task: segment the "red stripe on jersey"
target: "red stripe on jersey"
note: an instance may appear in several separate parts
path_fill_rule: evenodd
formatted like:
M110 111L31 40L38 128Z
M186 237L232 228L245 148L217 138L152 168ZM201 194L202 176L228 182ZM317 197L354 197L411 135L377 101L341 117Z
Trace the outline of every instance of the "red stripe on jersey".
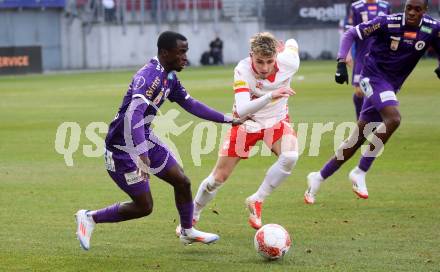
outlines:
M236 94L237 93L243 92L247 92L251 91L247 88L239 88L234 90Z

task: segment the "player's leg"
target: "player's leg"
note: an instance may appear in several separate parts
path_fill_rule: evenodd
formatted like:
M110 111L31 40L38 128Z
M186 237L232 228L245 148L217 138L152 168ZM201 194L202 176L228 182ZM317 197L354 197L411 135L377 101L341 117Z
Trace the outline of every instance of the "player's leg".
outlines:
M153 206L153 202L149 186L148 179L142 180L136 173L136 171L132 171L128 173L120 173L108 171L109 175L120 188L129 195L132 201L120 203L116 203L107 207L97 210L90 211L86 210L79 210L75 216L77 223L77 236L80 242L81 247L87 251L90 247L90 239L96 224L103 223L112 223L124 221L142 217L149 215L152 211Z
M349 174L349 178L353 185L353 190L359 197L364 198L368 198L368 192L366 186L366 174L369 169L379 153L382 151L383 147L400 125L401 118L400 113L397 107L398 106L390 105L382 108L379 112L383 121L383 122L374 132L374 137L379 141L371 142L368 148L369 152L363 154L357 167L354 168Z
M199 221L201 213L203 209L215 196L220 188L226 181L241 158L237 157L222 156L220 155L216 164L216 165L210 175L203 180L198 189L194 201L194 213L193 218L195 222Z
M347 139L342 142L337 151L335 156L332 157L323 167L319 172L311 172L307 177L307 181L308 187L304 195L304 200L306 204L313 204L315 201L315 197L320 187L321 183L336 172L344 163L350 159L366 140L366 136L363 132L367 122L363 120L358 120L357 126Z
M178 212L179 212L181 229L180 230L180 240L185 244L190 244L196 242L201 242L207 244L213 243L219 239L219 235L199 231L193 228L192 217L193 219L193 202L191 190L191 184L189 178L184 173L182 168L175 162L173 163L169 163L167 167L158 173L157 176L171 185L174 189L175 201Z
M355 107L356 119L357 121L359 118L362 107L363 101L364 101L364 97L362 92L359 86L355 86L355 88L353 96L353 102Z
M246 204L250 212L249 219L249 223L253 228L258 229L262 226L261 216L263 203L266 197L270 195L291 173L298 159L298 146L296 134L287 121L282 121L277 129L270 129L265 131L264 141L278 157L277 161L269 168L261 184L256 192L246 199Z

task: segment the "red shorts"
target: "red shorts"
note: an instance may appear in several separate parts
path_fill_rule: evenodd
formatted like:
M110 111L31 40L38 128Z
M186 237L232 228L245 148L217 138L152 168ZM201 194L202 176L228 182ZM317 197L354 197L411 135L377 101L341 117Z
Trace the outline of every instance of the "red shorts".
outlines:
M289 117L279 122L270 128L264 129L254 133L247 132L242 125L230 128L228 132L225 137L222 147L219 153L220 156L235 157L239 157L245 159L247 159L252 148L259 140L263 140L266 145L271 149L273 144L279 140L282 136L287 135L292 135L296 137L296 133L289 123Z

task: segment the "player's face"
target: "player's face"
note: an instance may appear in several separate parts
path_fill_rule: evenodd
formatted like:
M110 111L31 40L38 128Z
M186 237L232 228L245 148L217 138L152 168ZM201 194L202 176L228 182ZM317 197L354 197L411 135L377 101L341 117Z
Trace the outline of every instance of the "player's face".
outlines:
M424 0L408 0L406 1L405 10L405 23L410 26L417 26L419 25L423 15L424 15L427 9L427 7Z
M276 55L275 55L271 57L263 56L253 53L250 54L254 68L259 76L262 78L265 78L272 74L275 68L276 59Z
M171 50L167 51L166 57L166 61L170 70L174 70L178 72L179 72L184 68L188 61L186 53L187 53L188 49L188 43L187 41L177 40L177 46Z

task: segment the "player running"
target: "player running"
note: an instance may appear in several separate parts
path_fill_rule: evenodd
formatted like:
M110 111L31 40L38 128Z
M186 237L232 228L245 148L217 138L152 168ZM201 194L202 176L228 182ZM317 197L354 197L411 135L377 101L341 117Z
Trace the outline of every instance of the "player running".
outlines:
M352 84L354 88L353 100L354 106L355 104L356 119L359 119L360 112L363 104L364 96L359 86L360 75L364 64L364 56L368 53L373 40L374 39L368 39L364 40L355 40L352 76ZM361 23L367 22L379 16L390 14L390 6L388 2L381 0L360 0L351 4L350 16L352 25L355 26Z
M308 175L308 188L303 198L307 204L314 204L315 196L322 182L332 175L347 161L351 158L372 132L374 127L369 122L380 122L380 126L376 127L373 134L373 139L369 146L369 152L363 153L358 165L349 174L349 179L352 183L353 191L361 198L369 198L365 179L366 175L377 155L399 126L401 119L396 94L427 49L432 46L439 58L439 67L434 70L440 79L440 23L426 14L428 4L428 0L406 0L404 12L387 16L380 16L369 22L360 24L346 32L339 50L338 57L337 72L335 78L336 82L342 84L348 81L348 77L345 60L348 52L354 40L374 39L369 53L365 59L364 68L361 73L360 86L365 96L365 101L357 125L356 131L345 141L341 144L335 156L330 159L319 172L313 172Z
M83 249L87 251L90 247L90 238L95 224L119 222L143 217L148 215L152 212L153 202L149 184L149 172L173 186L176 206L180 216L180 222L183 227L180 234L180 240L185 244L196 242L208 244L212 243L219 239L218 235L199 231L192 227L193 209L193 204L190 181L176 161L171 152L152 132L150 125L160 106L164 103L165 99L178 103L184 109L197 117L219 123L232 123L236 121L210 108L191 97L181 84L174 71L180 72L187 62L188 41L183 35L168 31L160 35L157 42L158 56L152 59L135 74L116 116L110 125L108 134L106 138L106 150L105 155L107 171L115 183L126 193L130 196L131 201L115 204L99 210L80 210L76 213L77 229L77 236Z
M295 93L290 87L292 77L299 68L298 43L293 39L287 40L284 45L275 39L271 33L257 33L250 41L250 56L239 62L234 71L234 81L235 103L233 107L234 116L243 120L247 119L242 125L231 128L224 140L217 163L210 175L200 184L194 202L194 221L198 222L203 209L214 197L219 189L226 181L240 160L248 158L250 150L260 139L278 156L278 160L269 168L263 181L256 193L246 198L246 204L250 212L249 223L253 228L258 229L262 226L261 217L262 205L266 197L288 177L295 165L298 158L296 133L289 124L287 98Z

